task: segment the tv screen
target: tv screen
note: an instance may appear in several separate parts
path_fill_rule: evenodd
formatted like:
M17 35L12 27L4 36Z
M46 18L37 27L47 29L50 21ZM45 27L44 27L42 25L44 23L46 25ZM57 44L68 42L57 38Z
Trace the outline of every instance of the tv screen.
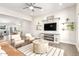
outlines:
M44 24L44 30L47 31L56 31L57 23L46 23L48 24Z

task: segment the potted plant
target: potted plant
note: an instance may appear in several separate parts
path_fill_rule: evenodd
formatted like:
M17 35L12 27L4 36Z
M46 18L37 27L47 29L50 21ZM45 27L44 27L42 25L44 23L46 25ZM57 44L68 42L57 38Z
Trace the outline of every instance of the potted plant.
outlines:
M75 28L74 23L72 22L67 25L67 29L73 31Z

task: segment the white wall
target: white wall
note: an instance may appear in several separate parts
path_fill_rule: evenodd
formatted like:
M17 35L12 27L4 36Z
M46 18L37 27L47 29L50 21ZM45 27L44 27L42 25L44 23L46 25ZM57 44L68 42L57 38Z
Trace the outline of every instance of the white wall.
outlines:
M29 33L32 30L30 29L31 27L30 28L31 24L30 24L31 23L31 21L25 20L24 19L16 18L15 17L7 16L6 15L0 15L0 24L6 24L8 26L7 31L9 29L9 27L13 27L13 26L16 26L19 30L22 30L24 33ZM30 25L30 26L29 26Z
M23 21L22 24L22 29L24 30L21 30L25 33L23 34L30 33L32 34L32 29L31 28L32 24L31 23L33 22L29 21Z
M41 31L36 30L36 26L39 21L41 25L42 24L43 24L42 20L44 20L47 16L54 15L56 17L60 17L60 20L56 20L54 21L59 22L59 30L58 28L59 31L57 33L61 34L60 35L60 41L62 42L74 44L76 43L76 30L74 31L69 31L67 30L63 31L62 28L63 25L61 24L66 21L66 18L69 18L70 20L70 22L75 22L76 18L76 7L74 6L70 6L72 7L66 8L63 10L53 13L52 12L46 15L44 15L37 17L34 21L34 25L35 25L33 29L34 29L34 34L35 36L40 33L45 31L43 31L43 26ZM51 32L54 33L55 33L55 32Z
M77 20L76 22L77 26L76 37L77 39L76 46L79 52L79 4L77 4L76 8L76 12Z
M60 31L60 38L61 40L60 41L67 43L75 44L76 42L76 30L72 31L65 30L63 31L61 30L62 28L62 23L66 21L66 17L67 18L71 19L68 21L72 22L76 22L76 6L72 6L74 7L70 7L66 9L64 9L64 10L59 12L55 14L55 17L60 17L60 22L59 20L60 24L59 26L60 28L59 32Z

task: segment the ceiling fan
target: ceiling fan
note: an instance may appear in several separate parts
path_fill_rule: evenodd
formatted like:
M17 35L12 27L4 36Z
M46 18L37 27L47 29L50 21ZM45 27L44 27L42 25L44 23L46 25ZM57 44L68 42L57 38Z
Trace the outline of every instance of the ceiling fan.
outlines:
M26 5L27 6L22 9L27 9L28 8L32 10L33 11L35 11L35 9L40 9L41 10L43 8L35 5L37 3L25 3Z

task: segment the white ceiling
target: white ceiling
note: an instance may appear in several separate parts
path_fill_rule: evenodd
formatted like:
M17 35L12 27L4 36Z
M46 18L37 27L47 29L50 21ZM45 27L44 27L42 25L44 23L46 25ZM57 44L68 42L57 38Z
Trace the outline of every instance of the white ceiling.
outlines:
M59 3L37 3L34 5L39 6L43 8L43 11L41 11L37 9L36 10L34 13L35 16L37 16L50 13L51 11L52 13L57 11L60 10L61 10L68 7L75 5L74 3L63 3L62 7L61 5L60 7ZM11 10L22 13L26 15L29 15L29 17L32 13L33 12L29 9L22 9L27 5L23 3L0 3L0 6L3 7L4 7Z

